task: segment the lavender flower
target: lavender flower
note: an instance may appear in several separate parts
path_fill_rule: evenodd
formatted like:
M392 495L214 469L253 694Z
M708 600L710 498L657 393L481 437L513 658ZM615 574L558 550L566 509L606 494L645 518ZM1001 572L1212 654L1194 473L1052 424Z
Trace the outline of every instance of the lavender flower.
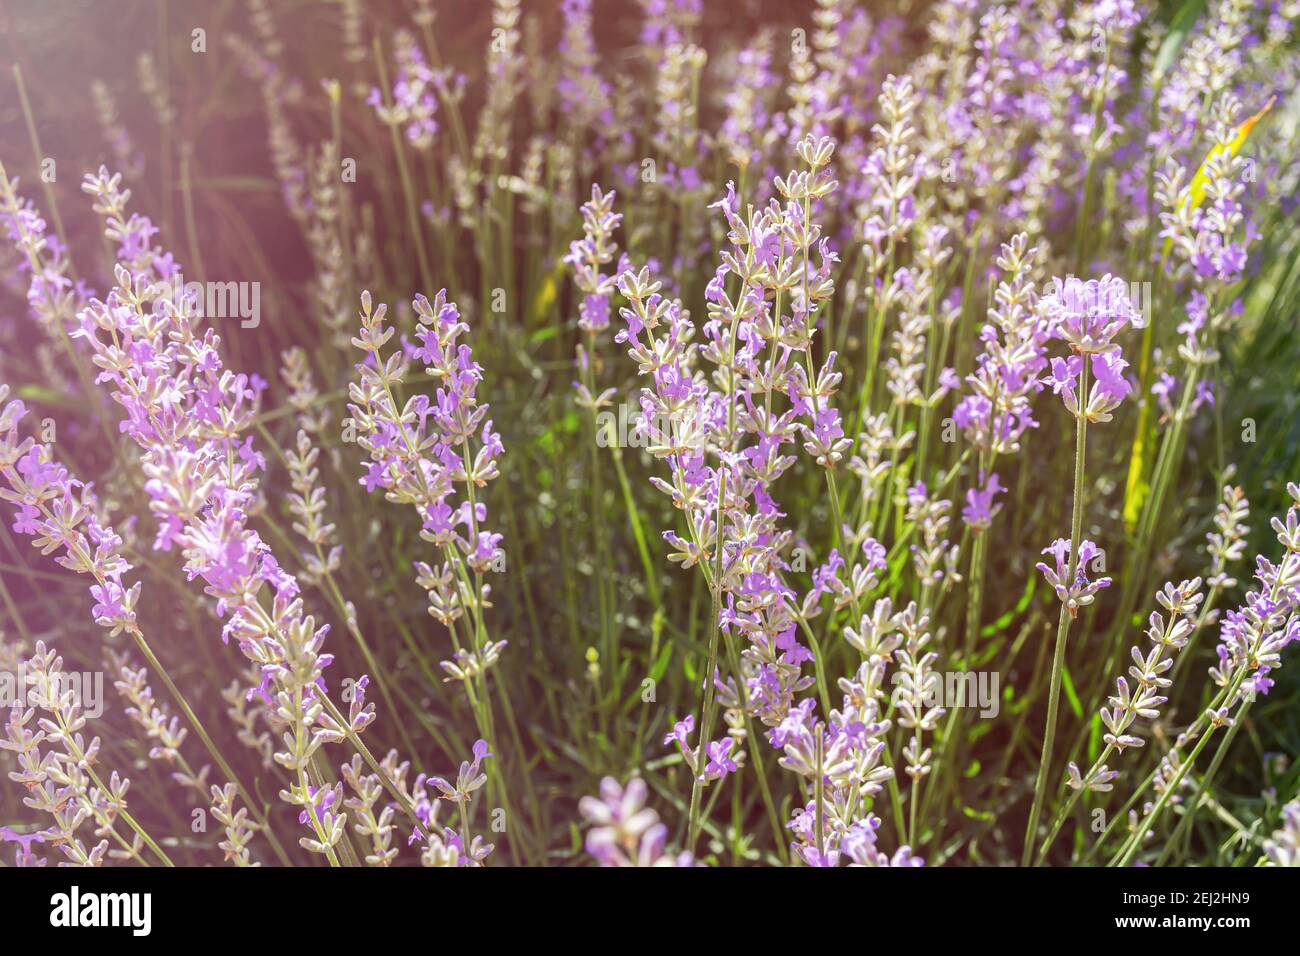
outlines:
M1138 716L1152 721L1159 716L1159 707L1168 701L1159 691L1170 686L1171 680L1165 675L1173 665L1173 657L1186 645L1195 625L1197 610L1203 598L1199 593L1201 578L1180 582L1177 587L1167 583L1156 598L1169 616L1168 625L1163 625L1158 611L1151 614L1147 635L1153 646L1145 655L1136 646L1132 650L1133 666L1128 670L1136 685L1131 691L1123 676L1116 679L1116 693L1110 697L1110 709L1102 708L1099 715L1108 732L1102 737L1107 744L1121 754L1127 747L1142 747L1143 741L1127 731Z
M114 771L106 784L92 767L102 745L98 735L86 740L81 732L88 722L76 692L64 680L62 658L38 640L32 657L25 662L25 672L31 684L26 700L13 703L0 748L15 753L19 768L9 778L24 785L29 793L24 802L28 807L50 814L54 824L42 834L45 840L57 845L74 865L100 866L107 855L142 863L146 843L157 859L170 862L146 832L124 811L131 782ZM93 820L99 843L89 849L76 834L83 823ZM37 709L43 713L34 732L28 727ZM130 841L118 828L124 821L130 830ZM49 749L42 755L40 745L48 743ZM111 850L110 838L118 845Z
M1282 826L1263 844L1266 860L1262 865L1271 866L1300 866L1300 798L1290 802L1282 808Z
M427 63L424 55L411 33L399 29L395 36L395 51L397 70L389 103L378 89L371 89L366 102L373 107L382 122L403 128L405 137L415 149L423 150L431 147L439 128L435 118L438 107L437 87L447 82L445 73L435 73Z
M1210 716L1217 726L1231 723L1228 712L1241 698L1267 694L1275 682L1267 675L1281 664L1281 651L1300 636L1300 486L1292 482L1287 489L1293 501L1284 519L1273 517L1271 524L1284 551L1280 564L1274 564L1262 555L1257 556L1255 577L1260 589L1247 592L1245 605L1225 614L1220 625L1220 641L1216 650L1218 662L1209 672L1212 679L1229 693L1228 699Z
M140 583L123 586L122 576L132 569L121 554L122 539L99 519L99 503L90 488L71 476L67 469L54 460L50 447L29 437L18 441L18 424L27 412L23 401L6 402L9 386L0 385L0 475L6 486L0 488L0 498L14 505L13 531L34 537L33 544L45 554L61 551L55 561L72 571L92 575L97 581L88 588L95 602L92 611L95 621L113 636L136 625L135 607L140 597Z
M1221 502L1217 505L1213 521L1215 530L1206 534L1206 550L1211 556L1211 568L1206 580L1211 587L1218 591L1236 587L1237 580L1228 573L1229 565L1241 560L1244 554L1246 535L1250 529L1243 523L1249 518L1249 502L1240 486L1225 485Z
M1001 504L995 501L996 497L1007 489L1002 487L997 474L993 472L981 487L968 489L966 503L962 511L962 519L976 532L984 530L991 525L994 515L1001 510Z
M490 586L481 582L466 589L466 569L477 576L504 568L503 536L486 528L487 508L475 491L500 474L496 463L504 450L488 416L489 407L476 399L482 372L468 345L458 340L469 329L442 290L432 303L420 295L413 304L420 326L413 356L425 363L425 372L439 382L435 402L422 392L411 396L399 410L393 389L405 379L409 366L404 352L381 354L395 332L385 326L386 306L372 307L369 292L362 294L362 329L352 343L367 356L357 367L359 380L350 384L351 412L358 431L358 444L370 457L361 483L369 492L381 488L390 501L412 505L423 519L422 538L442 550L444 560L436 567L417 562L417 582L429 593L429 613L449 628L464 615L467 600L477 622L488 603ZM479 639L477 623L473 647L479 672L491 663L483 654L493 651ZM462 487L460 500L455 499L457 485Z
M1053 287L1039 301L1040 311L1050 324L1053 335L1068 343L1074 352L1084 354L1107 352L1117 347L1114 338L1126 328L1143 328L1146 322L1130 301L1127 284L1121 279L1107 274L1102 279L1085 281L1072 277L1053 280Z
M1071 581L1068 570L1071 554L1071 542L1067 539L1057 539L1041 553L1054 556L1054 568L1040 561L1035 566L1042 574L1072 617L1076 616L1078 609L1092 603L1097 592L1111 585L1112 581L1109 577L1090 578L1088 573L1090 564L1103 554L1091 540L1082 540L1079 545L1074 576Z
M1203 473L1190 463L1202 414L1263 414L1232 387L1277 388L1287 359L1296 130L1275 92L1297 85L1296 3L1215 0L1171 31L1134 0L1065 5L937 0L919 12L881 13L844 0L816 0L801 31L707 15L702 0L639 0L632 48L619 50L592 0L561 0L554 24L514 0L491 0L476 72L424 0L373 49L361 0L339 0L337 56L307 61L266 0L249 0L246 28L222 31L234 85L264 117L271 174L307 257L293 275L266 272L246 220L189 143L181 105L220 122L221 102L183 99L153 52L123 51L162 138L133 139L118 113L116 80L89 83L92 145L123 168L86 177L108 267L74 209L40 211L0 167L0 232L12 244L0 282L17 306L0 323L0 417L0 518L41 552L0 583L0 678L31 664L40 687L5 714L0 766L33 818L0 828L0 848L22 865L217 862L399 866L540 865L563 857L551 811L575 773L641 768L578 805L590 857L602 865L692 865L703 831L719 860L867 866L976 861L1071 862L1195 862L1239 808L1215 780L1249 714L1266 734L1288 647L1300 637L1300 499L1273 523L1283 553L1258 555L1243 594L1219 607L1238 585L1250 507L1223 459L1212 527L1196 529ZM1031 681L992 736L940 695L943 668L982 667L991 656ZM197 649L219 692L187 699L142 636L179 614L191 631L211 622L223 645ZM125 714L99 727L68 693L54 643L78 662L105 660ZM1017 542L1052 539L1037 567L1059 600L1054 646L1039 664ZM1043 476L1068 470L1068 449L1036 440L1047 390L1074 421L1074 476L1068 533ZM229 268L251 269L279 322L238 333L218 312ZM100 641L66 644L78 620L42 597L49 563L83 574ZM1125 568L1119 606L1075 635L1072 620L1109 585L1093 526L1121 532ZM1091 766L1059 768L1062 689L1102 728ZM177 799L212 809L212 839L149 835ZM647 797L675 780L689 785L680 855ZM1130 810L1094 839L1058 841L1081 801L1114 807ZM216 733L290 810L252 801L197 715ZM1132 449L1090 449L1088 425L1111 422L1132 401ZM605 420L633 379L633 448L611 448ZM145 599L136 568L172 565L193 584ZM1123 633L1154 568L1165 581L1144 634ZM1205 626L1218 631L1208 696L1189 678ZM389 310L361 290L435 289L435 269L449 289ZM156 220L130 204L143 170L163 173ZM1260 855L1292 863L1293 802ZM1268 490L1285 455L1250 455L1246 486ZM338 669L317 597L352 639ZM161 235L182 226L199 294ZM411 759L369 750L376 733L400 736ZM176 703L160 698L122 638L134 643ZM439 775L412 769L428 753L459 754ZM1145 783L1119 795L1120 752ZM137 752L131 787L104 765ZM1015 808L1035 773L1023 843ZM654 571L654 541L686 576ZM506 376L489 410L484 365ZM1227 810L1187 838L1211 798ZM529 564L499 593L508 554ZM1172 803L1183 804L1170 834L1155 828ZM373 494L405 509L375 520ZM376 727L375 689L397 725ZM422 594L403 596L392 575L413 577ZM633 362L614 369L605 336ZM188 762L198 738L215 766ZM666 761L635 750L662 738Z
M660 822L656 812L645 806L647 789L643 780L634 777L624 789L612 778L607 777L600 783L600 798L585 796L579 803L579 811L592 826L586 837L586 850L601 866L614 867L689 867L695 865L690 853L684 852L675 856L664 851L669 829Z

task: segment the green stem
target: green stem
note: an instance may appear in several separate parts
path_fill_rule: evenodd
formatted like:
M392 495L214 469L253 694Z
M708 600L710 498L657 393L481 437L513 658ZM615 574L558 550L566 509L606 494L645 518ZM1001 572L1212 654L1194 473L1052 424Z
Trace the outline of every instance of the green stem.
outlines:
M1244 717L1249 703L1243 705L1239 716L1219 743L1211 763L1203 777L1199 780L1192 798L1186 802L1183 816L1157 861L1156 865L1161 867L1175 845L1180 844L1185 835L1190 828L1204 796L1212 783L1243 722L1240 718Z
M1072 793L1055 818L1035 860L1035 866L1041 866L1051 845L1073 809L1084 792L1086 787L1081 787ZM1093 765L1083 777L1085 784L1093 778L1113 751L1113 745L1108 744Z
M1038 824L1046 791L1057 721L1061 680L1068 632L1076 610L1063 600L1058 623L1050 682L1047 720L1033 799L1025 837L1022 865L1027 867L1032 860ZM1076 417L1076 448L1072 516L1071 549L1066 581L1066 588L1073 588L1077 569L1082 529L1084 497L1084 469L1086 453L1086 407L1088 392L1088 365L1086 355L1080 376L1078 393L1079 411Z
M726 471L720 468L717 513L715 528L715 564L708 659L705 675L704 695L699 726L698 742L688 821L687 851L693 851L700 826L700 801L707 755L706 747L711 729L715 696L714 674L716 669L720 628L721 590L724 538L722 525L726 483Z

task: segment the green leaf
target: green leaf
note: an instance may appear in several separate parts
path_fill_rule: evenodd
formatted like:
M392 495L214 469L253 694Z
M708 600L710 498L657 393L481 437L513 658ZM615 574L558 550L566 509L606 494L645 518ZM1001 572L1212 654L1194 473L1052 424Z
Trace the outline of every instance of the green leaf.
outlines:
M1157 54L1153 66L1154 75L1158 78L1162 78L1173 64L1191 31L1207 5L1207 0L1186 0L1171 22L1169 31Z
M19 385L15 390L15 396L28 401L34 401L52 405L71 406L77 404L69 400L69 395L37 384Z
M1083 713L1083 709L1079 698L1076 692L1069 672L1067 667L1062 666L1062 685L1072 710L1077 718L1081 718Z
M551 272L545 275L534 297L532 305L532 313L535 320L540 321L547 317L557 300L560 281L563 277L566 266L562 260L557 262Z
M980 637L989 637L1007 629L1019 615L1023 614L1030 604L1036 589L1037 575L1029 575L1026 580L1026 585L1015 607L1006 612L991 623L982 627L980 633Z
M1149 477L1153 461L1152 450L1155 445L1155 419L1150 410L1150 402L1142 405L1135 433L1128 473L1126 477L1123 516L1126 530L1132 535L1135 531L1149 491Z
M662 679L667 669L673 650L673 643L670 638L661 651L651 670L649 675L651 679L657 682Z

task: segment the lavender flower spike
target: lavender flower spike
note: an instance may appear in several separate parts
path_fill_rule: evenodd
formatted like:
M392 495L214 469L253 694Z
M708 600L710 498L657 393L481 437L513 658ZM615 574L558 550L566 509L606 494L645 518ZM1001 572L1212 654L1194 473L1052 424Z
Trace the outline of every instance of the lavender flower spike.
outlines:
M1091 581L1087 574L1089 564L1104 554L1091 540L1080 541L1077 564L1073 581L1069 581L1068 567L1070 556L1071 541L1060 537L1041 553L1053 555L1055 567L1050 567L1043 562L1038 562L1035 567L1042 573L1073 618L1079 608L1092 603L1097 592L1111 585L1112 579L1104 576Z

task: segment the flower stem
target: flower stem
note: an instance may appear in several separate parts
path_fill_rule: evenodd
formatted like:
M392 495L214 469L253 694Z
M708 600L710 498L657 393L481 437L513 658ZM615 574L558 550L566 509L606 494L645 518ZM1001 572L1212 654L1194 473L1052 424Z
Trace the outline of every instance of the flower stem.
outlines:
M1114 749L1113 745L1108 744L1104 749L1101 754L1084 776L1085 786L1073 791L1058 813L1052 824L1035 860L1035 866L1041 866L1050 847L1076 804L1086 789L1086 785L1102 767Z
M708 660L705 676L704 694L699 725L698 745L688 820L687 850L693 852L700 825L700 801L707 755L706 747L713 717L715 692L714 675L717 665L721 602L721 585L723 569L723 545L724 539L722 522L726 485L726 470L719 469L717 517L715 532L716 563L714 576Z
M1208 768L1198 783L1192 798L1186 802L1182 818L1161 853L1156 866L1164 865L1166 859L1173 847L1181 843L1193 821L1202 801L1218 771L1243 721L1239 718L1233 724L1220 742ZM1245 702L1239 716L1244 717L1250 702Z
M1027 866L1031 863L1038 824L1045 795L1056 728L1063 666L1067 636L1075 611L1067 602L1063 600L1059 618L1050 680L1047 721L1033 799L1025 837L1022 865ZM1086 360L1081 370L1079 388L1079 411L1076 417L1076 446L1071 535L1071 550L1066 582L1067 588L1072 588L1076 576L1081 537L1084 499L1084 469L1086 453L1086 406L1088 391L1088 366Z

